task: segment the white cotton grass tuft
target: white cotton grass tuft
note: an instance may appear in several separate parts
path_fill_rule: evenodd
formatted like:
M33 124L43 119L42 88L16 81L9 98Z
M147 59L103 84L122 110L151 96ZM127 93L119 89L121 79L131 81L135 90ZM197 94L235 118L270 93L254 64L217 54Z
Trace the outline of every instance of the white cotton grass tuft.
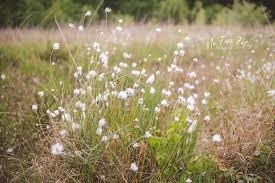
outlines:
M129 97L128 96L127 92L123 91L121 91L119 92L117 97L119 98L117 99L125 100Z
M54 155L60 155L64 154L64 148L63 144L56 142L58 143L53 144L51 147L51 154Z
M85 14L85 16L91 16L92 14L91 10L88 10Z
M84 26L82 25L81 24L78 28L79 33L80 32L84 30Z
M187 178L185 182L188 183L192 183L192 180L189 178Z
M138 171L138 167L136 163L137 162L133 162L132 164L131 162L130 169L131 170L134 172L137 172Z
M162 31L161 28L159 28L159 27L154 30L157 32L161 32Z
M75 28L75 25L73 23L69 23L69 28Z
M125 21L122 19L120 19L118 20L119 24L121 24Z
M138 148L139 147L139 143L135 142L134 142L132 146L134 148Z
M6 78L5 74L1 74L1 80L5 80Z
M38 108L38 105L37 104L33 104L32 106L32 110L35 112L37 112Z
M71 126L72 127L72 131L77 131L80 127L81 126L77 123L73 122Z
M109 13L113 10L111 8L107 7L105 9L105 13Z
M8 148L6 151L6 153L10 154L13 153L14 149L15 148Z
M98 125L98 126L102 128L102 127L106 126L107 122L104 118L103 118L99 120Z
M145 138L150 138L152 136L150 132L148 131L146 131L144 135Z
M40 97L43 97L45 93L44 91L39 91L38 94Z
M222 140L222 138L220 134L214 134L212 138L212 141L215 142L221 142Z
M187 109L191 110L189 111L194 111L195 107L195 97L193 96L189 96L187 99Z
M60 49L60 43L56 42L54 43L53 44L53 50L57 50Z
M67 133L68 132L64 129L62 129L59 133L62 138L66 137Z
M189 133L193 133L195 130L197 125L197 121L196 120L192 121L192 122L187 131Z
M209 115L208 115L204 117L204 121L206 121L207 122L211 120L209 119L211 119Z
M275 97L275 89L267 91L267 95L270 97Z
M146 82L146 83L151 85L152 84L154 83L155 79L155 75L153 74L151 74L148 78Z

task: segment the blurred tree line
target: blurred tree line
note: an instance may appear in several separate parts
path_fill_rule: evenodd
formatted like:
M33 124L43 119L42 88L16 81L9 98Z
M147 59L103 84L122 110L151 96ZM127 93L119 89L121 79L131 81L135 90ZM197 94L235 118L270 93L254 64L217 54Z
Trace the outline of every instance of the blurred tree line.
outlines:
M108 7L112 8L112 13L111 17L117 17L124 18L130 21L153 22L186 23L209 24L215 23L218 24L238 24L245 25L264 24L275 19L275 0L252 0L248 1L240 0L163 0L1 0L0 5L0 27L31 26L39 26L48 27L54 25L54 16L56 16L60 22L64 23L71 22L78 22L82 20L84 14L87 10L91 10L93 14L93 19L95 22L103 19L105 15L104 8Z

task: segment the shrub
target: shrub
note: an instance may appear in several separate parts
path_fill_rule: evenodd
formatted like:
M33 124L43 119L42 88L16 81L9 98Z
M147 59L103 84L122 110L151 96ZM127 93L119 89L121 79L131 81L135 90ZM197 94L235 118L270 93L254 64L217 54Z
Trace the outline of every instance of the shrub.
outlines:
M175 23L180 23L187 22L189 14L189 9L187 4L185 0L174 0L166 1L164 0L159 3L158 8L153 12L153 16L157 19L161 21L165 21Z
M264 24L266 23L266 19L269 15L265 7L263 8L257 7L255 4L246 2L240 3L239 0L235 0L231 9L230 9L226 7L222 9L220 13L218 13L215 21L214 22L221 25L228 25L237 24L245 26L250 25Z

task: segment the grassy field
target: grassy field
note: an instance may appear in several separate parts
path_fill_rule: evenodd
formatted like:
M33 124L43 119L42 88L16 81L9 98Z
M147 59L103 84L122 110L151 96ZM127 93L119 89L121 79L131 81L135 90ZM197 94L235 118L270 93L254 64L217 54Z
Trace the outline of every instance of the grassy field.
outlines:
M275 45L273 27L262 27L248 28L236 27L153 25L108 25L102 24L81 30L64 26L60 29L43 30L38 28L28 29L0 29L0 105L0 182L188 182L274 182L275 175Z

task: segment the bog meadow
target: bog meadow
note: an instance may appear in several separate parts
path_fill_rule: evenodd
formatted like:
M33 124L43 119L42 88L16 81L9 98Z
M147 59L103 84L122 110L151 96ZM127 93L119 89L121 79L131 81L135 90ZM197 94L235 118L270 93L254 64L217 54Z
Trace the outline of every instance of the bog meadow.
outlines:
M225 1L158 0L106 0L58 0L54 1L36 0L0 1L0 178L0 182L85 182L117 182L188 183L239 182L275 182L275 41L274 37L275 25L275 3L271 1L243 1L239 0Z

